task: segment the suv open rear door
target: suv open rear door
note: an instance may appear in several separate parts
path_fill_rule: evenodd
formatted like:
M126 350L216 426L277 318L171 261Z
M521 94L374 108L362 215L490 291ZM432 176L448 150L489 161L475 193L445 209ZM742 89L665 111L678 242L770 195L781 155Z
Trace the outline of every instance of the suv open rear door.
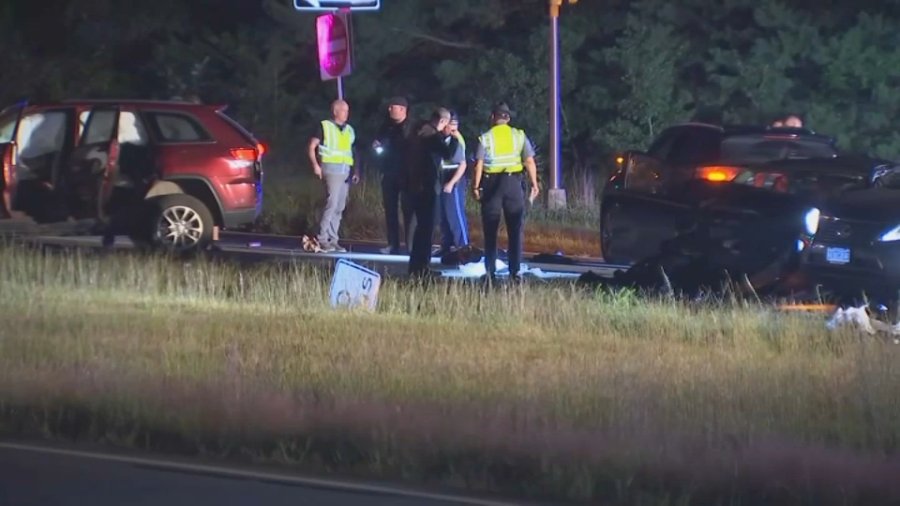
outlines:
M17 133L27 102L23 102L3 111L0 115L0 164L3 164L0 168L0 199L0 218L10 218L12 214L17 184L16 162L17 158Z
M114 175L118 169L119 151L118 135L119 109L115 107L95 107L90 111L77 147L72 154L66 179L72 215L77 218L103 218L103 209L111 193Z

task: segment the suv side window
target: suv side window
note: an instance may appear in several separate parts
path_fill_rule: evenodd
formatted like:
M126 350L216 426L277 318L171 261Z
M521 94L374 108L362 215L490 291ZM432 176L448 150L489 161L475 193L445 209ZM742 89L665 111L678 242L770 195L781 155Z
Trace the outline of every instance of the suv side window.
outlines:
M19 154L22 159L36 158L62 150L64 146L67 115L65 111L46 111L24 115L17 133L17 142L19 146Z
M134 112L126 111L122 111L119 116L118 135L118 142L121 144L131 144L139 146L143 146L149 143L148 135L145 127L142 121Z
M16 124L17 117L17 113L11 113L0 118L0 143L8 143L12 141L13 132Z
M88 145L104 143L111 141L118 111L114 109L96 109L91 112L86 120L87 122L82 141L82 145Z
M204 142L212 140L212 138L205 129L201 126L197 120L185 114L165 112L148 112L144 114L148 118L150 126L154 133L161 142L174 143Z

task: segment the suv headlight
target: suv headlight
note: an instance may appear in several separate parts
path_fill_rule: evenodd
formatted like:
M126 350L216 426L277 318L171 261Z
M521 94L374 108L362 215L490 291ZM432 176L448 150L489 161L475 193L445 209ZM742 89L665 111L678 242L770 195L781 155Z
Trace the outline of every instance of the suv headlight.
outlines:
M818 229L820 214L819 209L815 208L811 208L806 212L804 219L804 224L805 230L808 235L815 235Z
M887 242L896 241L900 240L900 225L899 225L887 231L880 236L878 240L882 242Z

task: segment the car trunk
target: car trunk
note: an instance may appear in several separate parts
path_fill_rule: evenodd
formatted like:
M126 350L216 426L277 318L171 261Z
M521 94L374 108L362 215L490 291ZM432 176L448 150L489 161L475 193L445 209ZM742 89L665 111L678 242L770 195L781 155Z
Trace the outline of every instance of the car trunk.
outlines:
M787 182L787 192L798 196L813 203L821 205L840 196L845 192L869 187L873 168L871 161L867 161L853 157L838 157L829 159L783 160L772 162L752 168L755 172L777 174L783 175Z

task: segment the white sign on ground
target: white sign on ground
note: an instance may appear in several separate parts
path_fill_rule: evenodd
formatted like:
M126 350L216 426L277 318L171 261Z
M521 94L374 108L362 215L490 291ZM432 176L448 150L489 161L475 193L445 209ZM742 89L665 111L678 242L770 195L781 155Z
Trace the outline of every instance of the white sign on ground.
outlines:
M378 273L345 259L338 259L336 265L331 287L330 300L332 307L343 307L350 308L362 306L372 310L376 308L378 292L380 287L381 277Z

